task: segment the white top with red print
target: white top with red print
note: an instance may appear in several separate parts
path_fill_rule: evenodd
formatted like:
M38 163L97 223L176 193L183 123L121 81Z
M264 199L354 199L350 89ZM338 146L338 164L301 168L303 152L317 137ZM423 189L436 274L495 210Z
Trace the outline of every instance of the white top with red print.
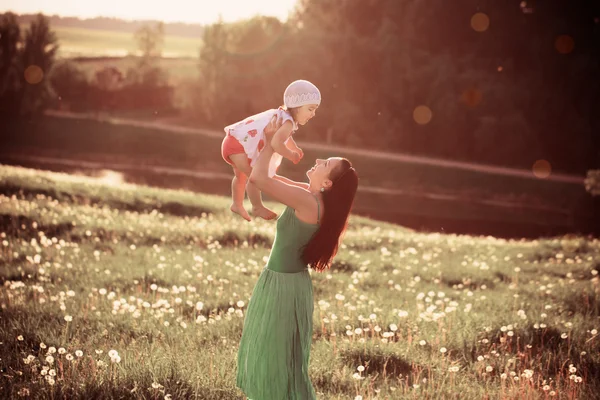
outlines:
M244 149L251 167L254 167L259 155L265 144L265 137L264 130L271 120L273 116L277 115L283 122L290 120L293 125L293 132L298 129L298 125L293 119L289 112L281 108L268 110L252 116L224 128L225 133L230 135L239 141ZM274 152L269 169L269 175L273 176L275 172L282 160L282 156Z

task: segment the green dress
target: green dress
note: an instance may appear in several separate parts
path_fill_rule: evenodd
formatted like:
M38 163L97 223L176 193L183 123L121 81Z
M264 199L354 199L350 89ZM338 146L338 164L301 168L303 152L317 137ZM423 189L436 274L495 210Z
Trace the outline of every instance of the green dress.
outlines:
M302 400L317 399L308 374L313 325L313 287L306 263L301 260L301 252L318 228L318 224L309 224L298 219L293 208L287 207L278 219L275 239L267 265L261 273L255 286L248 306L238 353L237 368L237 385L250 400Z

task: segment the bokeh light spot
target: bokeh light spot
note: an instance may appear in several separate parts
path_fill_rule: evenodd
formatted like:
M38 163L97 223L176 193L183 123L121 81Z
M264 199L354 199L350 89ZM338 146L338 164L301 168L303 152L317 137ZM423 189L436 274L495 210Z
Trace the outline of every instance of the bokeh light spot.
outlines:
M25 69L24 74L25 80L30 84L37 84L41 82L43 78L44 74L42 69L39 66L35 65L30 65Z
M562 54L568 54L572 52L574 48L574 41L572 37L568 35L561 35L556 38L555 43L555 47L558 52Z
M533 7L528 7L528 5L526 1L521 1L520 6L521 9L524 14L532 14L533 12Z
M502 66L498 66L497 69L498 72L502 72L503 71L503 67Z
M421 105L416 107L413 113L413 117L415 121L416 122L421 125L424 125L430 122L432 118L432 112L430 108L424 105Z
M463 92L462 96L462 100L470 107L474 107L480 104L482 100L482 95L481 91L475 88L470 88Z
M478 32L482 32L486 31L489 27L490 22L489 17L485 14L480 12L475 14L474 14L471 19L471 26L474 30Z
M551 173L551 166L549 162L545 160L537 160L533 165L532 169L533 173L537 178L544 179L549 177Z

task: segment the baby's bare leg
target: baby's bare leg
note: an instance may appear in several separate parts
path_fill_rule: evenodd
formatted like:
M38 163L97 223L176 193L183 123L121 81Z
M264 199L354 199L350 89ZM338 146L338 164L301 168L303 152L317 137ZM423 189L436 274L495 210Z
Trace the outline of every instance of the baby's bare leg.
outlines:
M254 216L269 220L276 218L277 214L263 205L260 190L252 183L248 181L246 184L246 190L249 199L252 205L252 213ZM230 158L234 163L240 172L247 177L251 174L252 169L247 161L247 158L245 154L231 155Z
M231 211L238 214L250 222L250 217L243 204L246 186L248 179L248 174L244 172L244 162L248 168L246 154L237 154L229 156L234 165L233 169L235 175L232 181L232 204L230 208Z
M252 215L268 220L276 219L277 214L271 210L265 207L262 201L261 193L259 189L252 183L248 181L246 188L247 193L253 208L252 209Z

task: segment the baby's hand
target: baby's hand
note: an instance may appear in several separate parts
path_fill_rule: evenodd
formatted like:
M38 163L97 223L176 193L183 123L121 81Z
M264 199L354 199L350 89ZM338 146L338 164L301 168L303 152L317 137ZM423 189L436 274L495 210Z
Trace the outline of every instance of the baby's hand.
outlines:
M295 164L298 164L302 157L300 153L296 151L294 151L292 157L291 161Z

